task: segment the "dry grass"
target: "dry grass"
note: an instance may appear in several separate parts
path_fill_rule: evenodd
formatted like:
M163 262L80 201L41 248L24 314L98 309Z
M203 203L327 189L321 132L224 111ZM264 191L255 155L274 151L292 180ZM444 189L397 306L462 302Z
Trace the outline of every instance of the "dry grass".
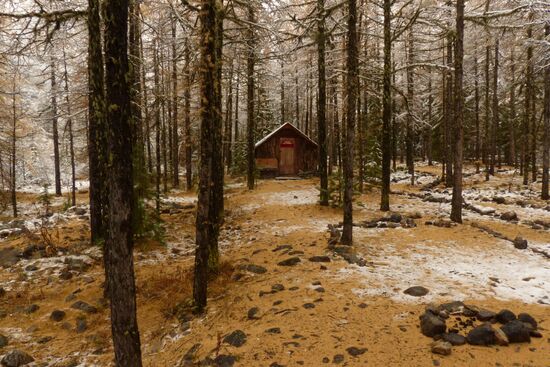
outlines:
M157 271L153 272L151 276L138 284L137 293L142 302L157 302L160 306L159 308L165 318L168 319L176 317L180 319L188 317L192 310L193 282L194 277L192 265L182 265L180 266L164 268L162 272ZM228 262L221 262L218 273L211 276L208 286L209 298L215 298L224 293L231 282L234 269L233 265Z

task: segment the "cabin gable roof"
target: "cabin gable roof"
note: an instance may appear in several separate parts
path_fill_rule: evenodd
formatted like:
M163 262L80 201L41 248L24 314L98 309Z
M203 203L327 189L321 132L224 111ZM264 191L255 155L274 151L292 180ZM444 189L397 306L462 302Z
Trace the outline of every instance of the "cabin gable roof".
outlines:
M279 132L283 130L284 129L290 128L294 130L302 137L307 141L317 147L319 145L299 129L291 123L287 122L278 127L255 144L255 149L262 145Z

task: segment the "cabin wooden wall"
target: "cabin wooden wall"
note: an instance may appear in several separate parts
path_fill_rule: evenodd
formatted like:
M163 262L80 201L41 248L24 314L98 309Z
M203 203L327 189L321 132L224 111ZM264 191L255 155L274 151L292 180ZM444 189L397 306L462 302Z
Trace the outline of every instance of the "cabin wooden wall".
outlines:
M299 133L291 128L283 129L275 134L262 144L256 148L256 158L276 158L278 162L280 159L280 138L295 138L295 173L317 171L318 157L317 146L306 139Z

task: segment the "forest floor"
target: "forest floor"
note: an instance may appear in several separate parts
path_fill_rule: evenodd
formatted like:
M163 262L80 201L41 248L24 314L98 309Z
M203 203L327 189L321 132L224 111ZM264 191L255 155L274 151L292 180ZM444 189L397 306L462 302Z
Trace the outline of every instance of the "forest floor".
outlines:
M391 203L393 213L412 219L389 221L379 209L378 189L356 197L354 220L354 265L329 248L327 225L341 222L341 209L318 206L318 180L260 180L255 191L247 191L241 182L228 180L226 187L226 219L219 239L223 262L219 276L211 283L208 312L200 317L188 317L185 305L190 296L194 238L194 194L173 190L162 201L166 233L163 244L150 240L137 243L135 253L139 327L145 366L190 366L207 364L227 366L366 366L550 366L550 203L537 199L539 186L524 187L512 170L504 169L487 182L469 166L465 180L465 199L471 207L464 211L464 224L454 225L448 223L450 190L440 185L429 188L441 167L418 166L418 185L410 186L408 176L401 171L393 176ZM79 206L62 212L62 199L53 202L54 215L45 220L37 219L36 195L20 194L25 221L2 225L0 235L0 301L0 334L7 337L7 346L0 345L0 356L16 348L34 357L37 366L109 366L113 360L108 309L102 295L101 249L88 246L87 193L78 194ZM456 346L448 357L430 353L431 339L420 334L419 318L428 304L457 300L495 312L503 309L531 314L538 322L543 338L533 338L530 343L485 347L468 345ZM413 285L427 288L430 293L417 298L403 292ZM527 249L516 249L513 241L519 235L528 241ZM518 218L502 219L501 214L514 211ZM34 246L49 242L51 247Z

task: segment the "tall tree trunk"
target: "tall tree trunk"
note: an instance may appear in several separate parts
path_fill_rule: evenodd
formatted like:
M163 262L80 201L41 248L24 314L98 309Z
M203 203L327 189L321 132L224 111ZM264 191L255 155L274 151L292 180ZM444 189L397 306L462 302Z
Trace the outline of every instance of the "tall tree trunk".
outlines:
M497 134L499 127L499 114L498 91L498 75L499 61L498 57L499 47L499 40L497 37L495 40L495 52L493 70L493 113L492 111L493 120L491 130L491 136L490 147L491 151L490 158L490 164L489 173L494 176L495 172L496 155L497 145Z
M15 72L13 78L12 101L12 108L11 147L10 168L11 200L13 217L15 218L18 216L17 201L17 196L16 192L17 188L16 175L16 161L17 157L16 152L17 130L17 115L16 92L16 74Z
M155 40L153 47L153 51L154 55L153 59L154 69L154 87L155 101L154 105L155 113L155 156L156 162L155 193L156 211L157 219L160 220L160 198L161 174L162 176L161 167L161 115L161 101L160 80L159 59L158 55L159 51L158 40Z
M211 206L210 215L211 231L209 243L210 247L209 254L209 271L212 273L217 273L219 268L219 257L218 238L220 229L224 216L224 177L222 128L223 124L222 109L222 79L223 25L223 0L219 0L215 5L221 9L216 8L216 13L215 24L216 28L215 37L215 78L214 82L215 92L214 119L212 122L211 135L212 142L211 161L211 168L212 170L210 182Z
M356 106L358 90L357 84L358 80L358 55L357 32L357 7L356 0L348 0L348 14L347 47L347 61L346 68L347 72L346 85L347 104L346 105L346 125L344 143L344 163L343 167L344 187L344 202L343 200L344 211L343 220L344 224L341 241L345 245L352 245L353 241L352 231L353 227L353 182L354 174L353 170L354 154L354 136L356 113Z
M234 63L232 58L230 66L228 89L226 101L225 121L224 142L224 159L228 172L230 168L232 163L232 132L233 124L232 120L233 114L233 90L234 68Z
M490 92L490 72L489 74L490 66L490 47L487 43L486 49L485 72L485 99L484 132L483 145L484 143L483 156L483 161L485 165L486 175L486 179L489 180L489 156L490 142L489 138L490 120L490 98L489 100ZM489 40L486 41L489 43Z
M477 53L477 44L475 48L474 61L474 88L475 118L475 153L476 165L476 170L479 174L479 161L481 158L481 146L480 123L480 107L479 84L478 62Z
M176 20L174 16L171 17L172 45L171 43L172 51L172 138L173 140L172 145L173 153L172 151L173 177L173 187L178 188L180 184L179 173L179 167L180 163L179 158L180 157L179 150L179 129L178 86L177 59L178 60L176 45L177 43L177 35Z
M454 84L455 96L454 100L455 104L455 113L454 142L455 146L454 153L453 186L451 220L458 223L462 223L462 177L463 143L464 100L463 81L464 38L464 0L457 0L456 30L455 49L455 79Z
M542 187L541 198L544 200L550 200L549 186L550 152L550 64L547 63L544 72L544 116L543 139L543 158ZM547 21L545 25L545 33L548 39L550 35L550 21ZM548 56L550 49L547 45L546 50Z
M426 129L426 133L427 137L426 142L426 153L428 161L428 165L431 166L433 165L432 141L432 137L433 131L432 133L433 113L433 104L432 81L431 73L430 72L428 83L429 96L428 99L428 125Z
M211 188L213 176L213 160L212 156L214 149L220 149L220 147L214 147L214 139L212 138L215 133L216 125L218 119L217 100L218 87L216 83L218 79L218 53L216 48L218 27L218 16L216 0L202 0L201 5L200 19L201 23L201 34L200 87L200 118L201 122L200 135L200 154L198 203L196 219L196 246L193 296L196 310L201 313L206 306L207 294L208 270L212 236L213 232L211 220L213 215L212 210L216 208L212 203L214 196L211 192L214 188Z
M318 91L317 118L318 126L317 126L319 154L320 195L320 204L323 206L328 206L328 199L329 195L328 188L327 153L326 115L326 63L325 58L326 46L325 23L325 0L317 0L317 44L318 58L317 62L318 70Z
M66 130L69 136L69 148L71 167L71 205L74 206L76 205L76 187L75 158L74 143L73 128L73 124L69 92L70 92L66 59L65 48L63 44L63 54L64 76L64 86L66 109L67 115Z
M510 95L509 118L508 124L509 140L509 158L508 162L510 165L517 166L516 155L515 128L516 120L516 96L515 92L516 90L515 85L516 81L515 74L515 66L514 47L512 47L510 63L511 67Z
M453 63L453 39L451 35L447 39L447 61L448 69L446 73L447 77L446 84L447 91L446 100L446 109L447 115L445 119L445 128L444 132L445 140L445 166L446 164L445 182L447 187L453 187L453 156L454 158L453 139L454 114L453 77L452 71Z
M384 20L384 55L383 78L382 113L382 178L381 201L380 211L390 211L390 192L391 158L392 154L391 139L392 106L391 93L392 62L391 61L391 0L384 0L383 4Z
M140 11L139 2L135 0L129 0L129 35L128 40L129 44L128 48L129 58L129 79L130 91L133 140L133 161L134 183L133 212L133 220L134 232L137 234L143 233L144 229L145 214L144 209L144 201L146 194L147 178L145 162L143 130L142 103L142 92L141 71L142 67L141 42Z
M184 68L185 72L184 101L184 135L185 155L186 177L186 189L191 190L193 186L192 175L192 157L193 151L192 146L190 106L191 100L191 84L190 55L189 40L186 40L184 53L185 63Z
M132 207L133 203L132 121L128 80L129 67L128 62L128 0L106 0L104 4L105 16L105 56L106 80L107 127L109 146L109 230L106 244L109 248L108 257L106 262L111 304L111 324L116 366L138 367L142 366L139 333L137 322L133 253Z
M413 126L414 100L414 71L411 66L407 67L407 90L408 110L406 122L406 160L408 172L411 176L411 185L414 185L415 180L414 173L414 145L413 141L414 137ZM408 65L414 64L414 45L413 32L411 27L408 34Z
M255 33L253 27L255 23L255 17L254 4L250 3L248 6L248 22L247 57L247 186L249 190L253 190L255 183L255 162L254 141L255 119L255 108L254 104L255 96L255 52Z
M57 99L57 87L55 67L55 61L52 56L50 65L51 81L51 94L52 128L54 151L54 161L55 183L55 192L56 196L62 196L61 185L60 157L59 150L58 118Z
M532 77L533 75L533 49L530 42L527 48L526 71L525 92L525 109L524 114L522 143L523 167L523 184L526 185L529 183L529 174L530 166L533 162L530 163L530 133L534 133L530 129L531 127L532 113L531 107L533 95ZM527 32L527 38L529 41L532 37L532 27L528 25Z

